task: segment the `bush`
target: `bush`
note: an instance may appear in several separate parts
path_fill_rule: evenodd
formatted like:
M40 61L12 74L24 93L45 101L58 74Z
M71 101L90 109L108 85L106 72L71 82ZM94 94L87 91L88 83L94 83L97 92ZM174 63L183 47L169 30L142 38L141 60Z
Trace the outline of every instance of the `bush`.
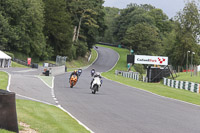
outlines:
M145 73L145 70L143 65L141 64L134 64L134 67L137 73L138 71L140 74L141 75Z
M87 51L87 44L84 42L79 42L77 46L75 47L77 47L76 52L76 53L77 58L79 56L84 57L86 55Z
M3 51L8 55L13 59L14 59L14 54L9 52L7 52Z
M74 59L77 59L76 52L76 46L72 45L72 46L68 55L68 56L67 60L70 61Z

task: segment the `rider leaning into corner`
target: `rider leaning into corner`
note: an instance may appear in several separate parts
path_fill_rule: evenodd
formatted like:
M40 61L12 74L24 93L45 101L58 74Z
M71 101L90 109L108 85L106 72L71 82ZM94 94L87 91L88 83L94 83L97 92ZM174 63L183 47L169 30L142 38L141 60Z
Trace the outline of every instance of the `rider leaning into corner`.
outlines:
M72 76L72 75L76 75L77 77L77 81L79 76L78 77L78 73L77 70L74 70L71 74L69 80L70 82L70 80Z
M101 78L102 78L100 73L98 72L97 71L94 75L94 77L91 82L90 85L90 89L92 86L92 84L95 78L98 77L100 78L101 82L102 85L102 82ZM100 86L101 86L101 85L100 85Z

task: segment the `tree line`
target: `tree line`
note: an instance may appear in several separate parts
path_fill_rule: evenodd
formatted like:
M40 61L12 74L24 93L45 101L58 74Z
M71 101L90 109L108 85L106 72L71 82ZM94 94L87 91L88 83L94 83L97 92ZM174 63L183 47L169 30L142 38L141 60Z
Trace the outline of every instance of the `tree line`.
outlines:
M22 53L27 56L40 60L44 60L53 58L57 55L66 56L70 59L75 59L79 56L85 56L86 52L92 48L92 46L96 41L96 36L103 36L104 31L106 27L104 20L105 12L104 14L103 0L38 0L0 0L0 49L8 51Z
M0 0L0 50L22 53L26 56L38 59L39 60L55 59L55 55L68 56L68 59L75 59L80 56L85 56L86 52L91 49L94 44L98 41L116 44L121 44L132 48L136 54L167 56L169 57L169 64L176 65L185 66L187 57L189 63L191 60L192 55L194 64L200 64L199 54L200 32L200 16L198 3L193 0L186 3L184 8L174 17L169 19L167 15L160 9L148 4L143 4L139 5L132 3L128 5L125 9L112 8L108 7L103 7L104 0L13 0ZM190 54L195 51L195 55Z
M105 32L105 34L101 41L106 42L117 44L122 44L126 46L130 47L134 50L135 54L165 56L169 56L169 64L176 66L185 66L187 55L190 63L192 55L194 64L200 64L199 54L200 55L199 48L200 50L200 15L199 10L198 3L194 1L190 1L185 3L185 7L180 11L176 15L176 16L170 19L168 17L161 9L156 8L152 5L146 4L139 5L131 3L124 9L113 8L107 7L104 9L106 14L105 17L105 21L108 27ZM194 55L190 54L195 51Z

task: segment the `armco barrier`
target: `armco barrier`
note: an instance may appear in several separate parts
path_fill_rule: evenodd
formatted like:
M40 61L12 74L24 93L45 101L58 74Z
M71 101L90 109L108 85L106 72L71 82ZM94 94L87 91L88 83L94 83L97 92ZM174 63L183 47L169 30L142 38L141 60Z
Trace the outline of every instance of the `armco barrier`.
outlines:
M187 90L192 92L199 93L200 93L200 84L198 83L191 82L187 81L181 81L175 80L164 78L163 77L164 81L164 85L166 85L170 87L181 89Z
M56 76L54 75L64 74L65 72L65 66L58 66L56 67L49 67L49 68L51 75Z
M139 80L139 73L137 72L130 72L120 71L116 70L115 73L117 75L122 75L122 76L127 78L131 78L135 80Z

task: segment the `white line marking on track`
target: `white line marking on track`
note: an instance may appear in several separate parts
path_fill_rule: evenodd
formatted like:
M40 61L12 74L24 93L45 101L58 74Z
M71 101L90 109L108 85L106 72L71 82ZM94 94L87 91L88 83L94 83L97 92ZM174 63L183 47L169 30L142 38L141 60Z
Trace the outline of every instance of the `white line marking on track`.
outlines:
M54 84L53 79L54 81L54 77L53 75L52 81L52 86L50 86L39 76L34 76L40 79L45 85L52 89L54 85L53 84Z
M35 101L46 104L55 106L56 105L43 101L39 100L25 96L21 95L16 93L16 95L30 100Z
M58 105L58 109L59 108L68 114L74 119L81 125L86 128L86 129L92 133L94 133L94 132L81 122L79 120L66 110L60 105Z
M94 133L94 132L81 122L75 117L61 106L62 105L56 105L58 106L51 104L50 103L35 99L25 96L19 94L15 94L21 97L23 97L29 99L33 101L35 101L46 104L55 106L59 108L68 114L74 119L87 130L92 133ZM10 93L9 87L10 87L11 78L11 74L8 73L9 72L3 71L5 72L8 74L9 78L8 79L8 84L7 89ZM53 87L52 85L51 91L53 95L52 96L54 95L55 98L54 89L54 76L52 80L53 84ZM54 101L58 104L59 103L58 100Z
M16 95L24 98L29 99L33 101L35 101L46 104L51 105L53 105L53 104L43 101L32 98L18 94L16 92ZM10 88L11 78L11 74L5 71L3 72L6 72L8 75L8 80L7 91L11 92L9 88ZM55 106L56 105L54 105L54 106Z
M66 110L65 109L60 106L62 105L59 105L59 101L57 99L55 95L54 86L54 81L55 77L53 75L52 82L52 87L51 87L43 81L39 76L39 78L50 88L51 88L51 94L57 106L56 107L60 108L62 110L67 113L81 125L90 132L93 133L94 133L94 132L81 122L75 117Z
M129 87L142 91L147 92L153 95L163 98L172 100L180 102L191 105L195 106L200 107L200 105L195 104L180 100L172 98L171 98L157 94L154 93L149 91L134 87L121 83L117 81L114 81L105 77L104 78L113 82L115 82L125 86Z

